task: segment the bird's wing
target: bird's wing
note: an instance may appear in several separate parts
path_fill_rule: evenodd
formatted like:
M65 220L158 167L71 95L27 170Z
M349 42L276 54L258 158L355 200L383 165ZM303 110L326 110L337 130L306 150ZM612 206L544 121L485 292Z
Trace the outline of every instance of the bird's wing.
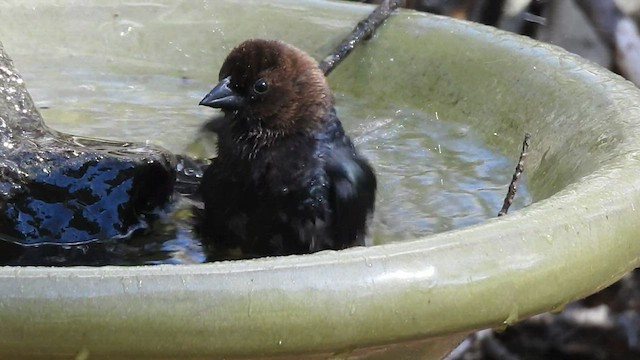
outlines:
M330 190L330 204L333 215L334 229L334 240L337 247L347 247L355 245L364 245L364 239L366 231L366 223L368 215L373 212L375 199L376 183L376 178L372 168L367 161L356 153L352 146L340 146L329 152L325 158L325 170L329 178Z

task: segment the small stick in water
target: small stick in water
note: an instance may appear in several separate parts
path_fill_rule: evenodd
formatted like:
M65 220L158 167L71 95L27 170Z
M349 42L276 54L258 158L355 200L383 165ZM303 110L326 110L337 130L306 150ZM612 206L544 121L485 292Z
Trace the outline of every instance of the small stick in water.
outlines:
M336 47L332 53L325 58L319 65L320 68L326 76L353 50L358 43L371 37L376 29L387 19L394 10L398 8L400 4L400 0L384 0L367 18L359 22L352 31L349 36L345 38L341 44Z
M506 215L512 203L516 193L517 189L518 182L524 170L524 162L528 153L528 149L531 137L530 133L525 133L524 141L523 141L521 154L510 184L507 194L504 200L503 206L499 213L498 212L498 217Z

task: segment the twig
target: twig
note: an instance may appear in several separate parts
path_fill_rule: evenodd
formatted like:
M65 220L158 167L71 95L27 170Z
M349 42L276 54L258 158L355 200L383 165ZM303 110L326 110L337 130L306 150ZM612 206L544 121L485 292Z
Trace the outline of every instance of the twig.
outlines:
M528 36L535 39L537 35L540 28L546 25L547 21L546 17L544 16L547 3L546 1L536 0L530 2L524 12L523 19L523 23L521 26L519 33L523 35Z
M616 64L624 76L635 84L640 88L640 32L635 22L626 16L617 23L615 38L616 44Z
M574 0L578 6L592 23L594 28L600 36L615 53L615 59L619 72L640 87L640 33L636 24L630 17L624 15L613 0Z
M442 360L460 360L464 358L465 354L471 353L475 350L479 348L479 344L482 342L485 337L489 335L493 331L490 329L484 329L471 334L447 355Z
M623 15L612 0L575 0L576 5L580 8L592 24L594 29L605 42L611 47L615 47L615 28L618 21Z
M520 360L521 358L517 355L513 353L495 337L492 330L483 340L484 340L481 344L484 353L488 354L490 358L504 360Z
M467 358L467 356L479 353L486 355L491 359L510 360L518 360L521 358L510 351L503 345L501 341L494 336L494 331L490 329L485 329L476 332L470 335L444 358L444 360L461 360Z
M346 39L339 45L319 64L321 70L327 75L353 50L355 46L363 40L369 39L377 28L387 19L394 10L398 8L400 4L400 0L384 0L367 18L359 22Z
M512 203L515 196L517 190L518 182L524 170L524 162L528 153L528 149L530 141L531 136L529 133L525 133L524 141L523 141L521 154L510 184L507 194L504 200L503 206L499 213L498 212L498 217L506 215Z
M481 23L488 25L496 26L502 15L505 1L503 0L476 0L471 2L469 6L468 19L469 20Z

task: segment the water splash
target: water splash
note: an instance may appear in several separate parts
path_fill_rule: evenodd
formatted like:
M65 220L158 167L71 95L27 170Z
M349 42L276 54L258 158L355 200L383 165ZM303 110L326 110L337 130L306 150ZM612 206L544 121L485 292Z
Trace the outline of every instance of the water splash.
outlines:
M62 244L71 245L129 236L134 231L148 226L147 217L166 204L171 197L175 180L175 158L168 152L152 146L77 137L60 133L47 127L35 106L12 62L0 45L0 239L22 245Z

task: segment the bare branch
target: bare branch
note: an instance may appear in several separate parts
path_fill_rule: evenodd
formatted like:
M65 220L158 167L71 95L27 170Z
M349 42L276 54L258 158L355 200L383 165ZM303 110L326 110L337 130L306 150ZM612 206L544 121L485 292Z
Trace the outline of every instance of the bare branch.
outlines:
M347 38L344 39L342 43L335 48L333 52L322 61L319 65L326 77L334 69L336 65L346 58L355 47L359 43L363 40L369 39L377 28L387 19L394 10L398 8L400 4L400 0L385 0L365 19L359 22Z
M515 196L517 190L518 182L524 170L524 162L528 153L528 148L530 144L530 140L531 136L529 133L526 133L523 141L521 154L513 176L506 196L504 200L503 206L498 215L499 216L506 215L512 203Z
M575 0L580 9L584 12L593 25L595 29L600 36L614 52L616 64L621 74L633 82L640 87L640 35L636 23L630 18L621 12L613 0Z

